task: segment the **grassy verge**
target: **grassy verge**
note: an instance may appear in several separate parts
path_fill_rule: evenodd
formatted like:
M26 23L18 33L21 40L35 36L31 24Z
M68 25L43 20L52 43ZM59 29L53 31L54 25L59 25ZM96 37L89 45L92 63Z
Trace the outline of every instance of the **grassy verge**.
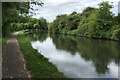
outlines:
M7 39L9 38L2 38L2 46L5 46L7 43Z
M3 37L1 41L3 42L1 42L2 44L2 54L4 54L6 50L7 46L7 43L8 37Z
M63 73L58 72L57 68L51 63L47 61L49 60L40 54L34 49L32 47L30 43L31 39L30 38L25 36L23 32L20 32L18 38L19 45L22 52L24 56L26 63L27 69L31 72L32 78L66 78L63 74Z

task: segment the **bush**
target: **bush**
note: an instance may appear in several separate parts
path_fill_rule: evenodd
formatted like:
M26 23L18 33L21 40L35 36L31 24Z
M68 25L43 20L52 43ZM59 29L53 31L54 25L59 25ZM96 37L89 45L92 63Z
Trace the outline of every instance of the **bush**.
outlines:
M120 40L120 28L115 30L114 30L112 35L112 39L119 40Z

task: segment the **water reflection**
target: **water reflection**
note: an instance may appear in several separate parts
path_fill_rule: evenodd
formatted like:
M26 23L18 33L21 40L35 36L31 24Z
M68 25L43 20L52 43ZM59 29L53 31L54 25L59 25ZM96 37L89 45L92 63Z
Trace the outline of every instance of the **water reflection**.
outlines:
M118 55L120 51L118 48L120 48L119 43L114 41L100 40L86 39L73 36L61 35L57 35L37 34L33 34L38 38L33 39L33 40L31 43L33 48L38 50L38 52L40 52L45 57L49 59L49 61L56 65L59 71L63 72L67 77L74 78L97 78L101 77L108 78L117 78L118 76L118 64L120 60L118 57ZM34 38L34 36L31 37Z

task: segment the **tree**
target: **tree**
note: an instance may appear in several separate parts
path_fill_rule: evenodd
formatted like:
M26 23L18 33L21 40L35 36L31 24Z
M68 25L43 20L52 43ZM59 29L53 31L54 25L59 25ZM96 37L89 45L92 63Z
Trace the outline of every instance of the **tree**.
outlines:
M40 28L40 29L47 30L48 30L47 25L47 20L42 17L38 19L38 24Z
M99 8L97 16L99 16L97 18L99 19L97 19L99 26L100 24L100 29L105 30L105 31L109 29L111 28L109 27L113 27L112 26L113 12L112 14L111 10L113 7L114 6L108 3L110 2L103 2L105 1L101 2L99 5Z
M112 2L110 5L110 3L106 1L107 2L102 1L104 2L100 2L99 7L100 8L89 7L85 8L82 12L83 13L79 13L73 12L72 13L67 15L67 14L58 15L55 20L51 23L50 24L49 28L50 32L55 33L71 34L73 35L89 37L94 38L104 38L109 39L120 40L120 24L118 23L120 20L120 14L117 15L119 16L115 16L112 12L111 10L113 7Z
M2 18L2 33L3 37L10 33L12 31L10 27L13 27L9 24L14 23L19 23L17 22L21 23L20 22L24 23L24 20L26 23L27 19L26 16L28 16L28 12L29 14L31 9L34 10L31 6L30 8L31 5L29 4L40 5L40 7L43 3L41 1L35 2L30 1L28 2L2 2L2 15L3 13Z

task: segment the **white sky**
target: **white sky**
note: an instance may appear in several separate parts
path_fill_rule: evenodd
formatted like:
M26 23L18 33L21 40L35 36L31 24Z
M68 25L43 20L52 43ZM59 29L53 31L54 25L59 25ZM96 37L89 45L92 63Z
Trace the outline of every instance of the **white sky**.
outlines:
M73 12L73 11L80 12L85 8L89 6L94 7L98 7L98 5L102 0L42 0L44 4L42 7L34 7L39 10L35 12L38 13L32 17L38 18L42 17L46 18L49 22L53 21L56 17L57 15L64 14L69 14ZM118 0L103 0L105 1L113 2L113 6L114 6L113 10L112 10L114 14L115 12L116 16L118 12Z

